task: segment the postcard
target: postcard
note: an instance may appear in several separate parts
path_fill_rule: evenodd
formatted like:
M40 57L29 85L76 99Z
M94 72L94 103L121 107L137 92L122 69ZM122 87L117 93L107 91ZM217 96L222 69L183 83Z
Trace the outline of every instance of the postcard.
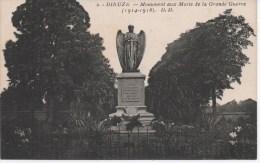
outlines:
M0 32L1 50L0 54L1 128L1 159L8 160L165 160L257 160L257 105L257 0L119 0L1 0L0 5Z

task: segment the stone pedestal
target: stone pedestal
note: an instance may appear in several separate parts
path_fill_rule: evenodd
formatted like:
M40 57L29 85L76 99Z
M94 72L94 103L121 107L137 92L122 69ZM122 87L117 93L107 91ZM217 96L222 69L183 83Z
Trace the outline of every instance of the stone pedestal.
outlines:
M126 73L122 73L117 76L118 84L118 106L116 107L117 111L116 112L109 115L109 117L115 117L113 116L122 117L123 114L129 116L127 117L132 117L137 115L140 114L140 116L139 121L143 124L147 126L151 126L151 122L154 118L153 114L146 111L145 100L145 87L144 85L145 75L139 72L128 72Z

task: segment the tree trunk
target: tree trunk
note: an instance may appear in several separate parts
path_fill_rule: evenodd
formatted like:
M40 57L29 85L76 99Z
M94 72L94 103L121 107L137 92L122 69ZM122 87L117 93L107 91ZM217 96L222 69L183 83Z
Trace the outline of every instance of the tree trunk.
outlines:
M212 89L212 103L213 115L217 114L216 113L216 90L215 85Z
M207 113L207 125L206 130L210 130L212 127L215 121L216 117L216 90L215 86L214 86L211 91L212 105L212 112Z
M208 129L210 130L212 127L216 118L216 90L215 85L212 89L212 94L211 92L212 96L212 112L208 113Z

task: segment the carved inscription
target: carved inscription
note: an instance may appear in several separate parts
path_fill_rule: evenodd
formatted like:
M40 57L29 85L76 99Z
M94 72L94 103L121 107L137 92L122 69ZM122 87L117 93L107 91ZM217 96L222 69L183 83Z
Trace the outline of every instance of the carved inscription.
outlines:
M128 81L124 83L123 83L122 87L122 91L123 101L126 102L139 102L141 100L140 93L141 93L140 90L140 86L137 85L134 80L132 81Z

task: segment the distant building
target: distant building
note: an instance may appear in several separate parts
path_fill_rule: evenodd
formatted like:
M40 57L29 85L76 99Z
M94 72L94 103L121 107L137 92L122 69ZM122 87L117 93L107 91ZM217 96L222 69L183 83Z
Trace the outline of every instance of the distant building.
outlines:
M229 119L233 121L235 121L239 118L241 117L245 119L250 118L250 113L246 112L220 112L222 113L218 113L218 117L221 118L225 118L226 120L230 120Z

